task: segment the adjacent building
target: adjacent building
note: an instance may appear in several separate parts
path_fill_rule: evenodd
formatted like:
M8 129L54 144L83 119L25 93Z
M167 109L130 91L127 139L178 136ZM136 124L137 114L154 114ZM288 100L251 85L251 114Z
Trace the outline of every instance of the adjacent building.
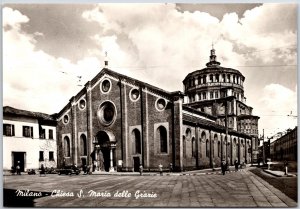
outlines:
M54 117L43 113L33 112L25 110L16 109L5 105L3 108L3 170L9 170L14 167L19 163L22 171L26 171L29 169L36 169L40 168L41 164L48 168L52 167L56 168L57 164L56 127L56 121Z
M243 84L245 78L239 71L229 68L222 67L216 60L215 50L211 49L210 63L207 63L207 68L190 73L183 81L184 91L169 92L141 81L115 72L109 69L106 61L105 66L92 80L87 82L84 88L71 98L65 106L57 115L57 137L58 167L66 164L89 165L95 170L110 171L137 171L141 163L146 171L157 170L160 163L167 169L172 162L173 169L179 171L206 168L219 165L223 159L231 165L236 158L240 163L250 163L257 158L253 151L257 149L258 121L259 117L252 115L252 108L245 104Z
M288 130L286 134L274 141L270 144L270 152L271 160L274 161L296 161L297 163L297 127L296 127L292 130Z

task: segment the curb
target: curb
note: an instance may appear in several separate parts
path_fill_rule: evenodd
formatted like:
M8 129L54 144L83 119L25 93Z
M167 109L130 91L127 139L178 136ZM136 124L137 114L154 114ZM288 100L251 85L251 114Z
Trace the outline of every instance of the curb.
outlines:
M276 177L297 177L297 174L288 174L286 175L284 174L280 175L282 174L277 174L269 170L266 169L262 170L267 173Z
M263 171L267 173L276 177L283 177L283 175L279 175L264 169Z

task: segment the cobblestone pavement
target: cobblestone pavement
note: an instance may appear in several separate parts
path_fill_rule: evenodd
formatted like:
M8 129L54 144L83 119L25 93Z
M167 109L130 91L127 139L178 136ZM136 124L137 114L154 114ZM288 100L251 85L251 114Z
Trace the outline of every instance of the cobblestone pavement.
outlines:
M259 177L245 169L241 171L229 173L223 176L217 173L214 175L182 175L148 176L90 175L69 176L49 175L45 177L33 176L26 175L20 176L4 176L4 188L11 191L20 190L41 191L45 197L35 198L33 201L34 206L39 207L296 207L297 203ZM66 193L73 196L54 196L54 190ZM97 196L88 196L94 191ZM147 197L142 197L141 194L147 194ZM18 201L25 197L17 197ZM118 192L119 196L114 196ZM81 197L77 196L81 193Z

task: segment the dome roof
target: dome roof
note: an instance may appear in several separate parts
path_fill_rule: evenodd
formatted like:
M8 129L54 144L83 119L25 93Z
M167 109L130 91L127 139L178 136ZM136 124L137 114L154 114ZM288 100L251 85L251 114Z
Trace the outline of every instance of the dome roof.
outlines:
M184 84L185 82L185 81L191 77L198 75L213 73L215 74L230 73L238 75L242 78L243 82L245 79L245 78L238 70L230 68L222 67L220 61L219 63L216 59L217 57L215 54L215 49L212 49L211 51L210 60L206 65L207 67L200 70L197 70L192 72L187 75L183 81Z

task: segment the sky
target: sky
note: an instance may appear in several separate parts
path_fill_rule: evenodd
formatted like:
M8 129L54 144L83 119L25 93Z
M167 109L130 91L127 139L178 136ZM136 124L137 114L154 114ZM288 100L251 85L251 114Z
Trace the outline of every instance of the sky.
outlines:
M105 59L109 60L109 68L122 74L127 75L169 91L183 90L182 81L188 73L204 68L209 59L210 51L213 43L220 66L237 69L245 76L244 89L247 100L246 104L253 107L253 114L259 116L259 133L269 136L297 125L297 102L297 4L270 3L266 4L176 4L172 3L138 4L103 4L6 4L2 7L3 27L3 104L17 108L51 114L59 112L77 92L103 68Z

